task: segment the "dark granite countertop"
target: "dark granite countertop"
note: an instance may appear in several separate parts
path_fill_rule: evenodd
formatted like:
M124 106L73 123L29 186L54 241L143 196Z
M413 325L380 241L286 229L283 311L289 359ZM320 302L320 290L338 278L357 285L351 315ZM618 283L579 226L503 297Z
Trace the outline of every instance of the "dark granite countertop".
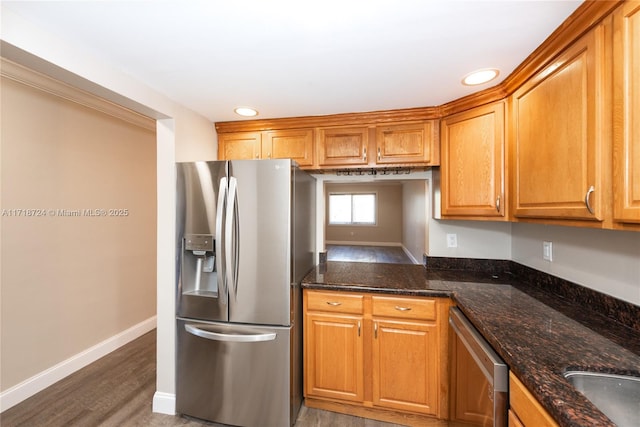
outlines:
M475 269L437 268L426 269L421 265L383 264L328 262L317 266L303 280L302 287L308 289L374 292L420 296L451 297L518 377L561 426L613 426L615 425L561 375L567 370L578 369L640 376L640 308L559 279L559 283L538 272L508 261L479 260L483 268Z

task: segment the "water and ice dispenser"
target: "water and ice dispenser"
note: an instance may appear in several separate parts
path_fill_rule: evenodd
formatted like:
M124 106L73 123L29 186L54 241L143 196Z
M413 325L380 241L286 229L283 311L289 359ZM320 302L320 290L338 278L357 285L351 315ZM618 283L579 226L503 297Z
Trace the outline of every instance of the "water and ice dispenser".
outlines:
M183 295L190 295L208 297L217 297L218 293L216 264L215 243L214 235L202 234L186 234L183 240L182 265L181 272L182 291Z

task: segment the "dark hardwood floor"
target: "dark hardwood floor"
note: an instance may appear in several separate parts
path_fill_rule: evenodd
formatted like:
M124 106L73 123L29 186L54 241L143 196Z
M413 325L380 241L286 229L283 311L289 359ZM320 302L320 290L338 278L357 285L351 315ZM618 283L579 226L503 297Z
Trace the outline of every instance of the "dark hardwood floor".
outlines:
M401 247L391 246L369 246L347 245L326 245L327 255L327 261L334 261L366 262L373 263L388 263L409 264L413 263Z
M156 367L156 330L148 333L0 414L0 426L5 427L25 426L32 427L67 427L71 426L88 427L104 426L111 427L145 426L185 426L189 427L222 425L186 417L152 413L152 400L155 389ZM393 427L398 425L381 422L309 408L303 406L294 427Z

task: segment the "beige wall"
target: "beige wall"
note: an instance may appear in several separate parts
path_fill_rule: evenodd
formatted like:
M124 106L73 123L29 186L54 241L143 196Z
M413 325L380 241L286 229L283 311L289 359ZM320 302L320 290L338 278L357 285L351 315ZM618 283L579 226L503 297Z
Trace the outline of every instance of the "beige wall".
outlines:
M426 246L427 238L427 223L426 218L429 218L428 209L428 181L424 180L410 180L402 183L403 217L402 246L415 263L422 263L423 255L429 251Z
M337 183L325 185L325 243L375 244L392 245L401 245L402 239L402 185L398 182L380 182L378 183L355 183L341 184ZM357 225L359 226L329 225L328 202L328 195L333 192L377 192L377 224L373 226Z
M1 390L5 390L156 314L156 139L153 121L127 121L3 77L2 82L1 175L2 215L1 266ZM84 209L104 209L107 216L88 216ZM127 209L125 216L109 216L109 209ZM37 216L27 216L18 209L41 209ZM79 216L63 216L61 211L80 212Z

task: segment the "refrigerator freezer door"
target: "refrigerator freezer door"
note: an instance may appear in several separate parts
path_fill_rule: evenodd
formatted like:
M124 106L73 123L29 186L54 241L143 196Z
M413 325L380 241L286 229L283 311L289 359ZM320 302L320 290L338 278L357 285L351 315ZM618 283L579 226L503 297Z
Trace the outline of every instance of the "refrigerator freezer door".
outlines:
M292 164L290 160L246 160L248 161L230 161L229 176L237 181L237 191L234 195L238 210L237 223L233 228L237 233L235 242L238 252L237 264L233 267L238 275L229 287L229 321L239 323L287 326L291 324L291 282Z
M177 319L178 338L176 408L176 412L219 423L241 426L286 426L293 425L290 395L290 339L291 329L287 327L242 326L210 322L197 322L186 319Z
M225 211L224 207L227 191L227 162L190 162L177 164L177 208L176 212L177 242L176 272L177 280L177 315L181 316L206 320L228 321L227 285L224 279L223 246L221 237Z

